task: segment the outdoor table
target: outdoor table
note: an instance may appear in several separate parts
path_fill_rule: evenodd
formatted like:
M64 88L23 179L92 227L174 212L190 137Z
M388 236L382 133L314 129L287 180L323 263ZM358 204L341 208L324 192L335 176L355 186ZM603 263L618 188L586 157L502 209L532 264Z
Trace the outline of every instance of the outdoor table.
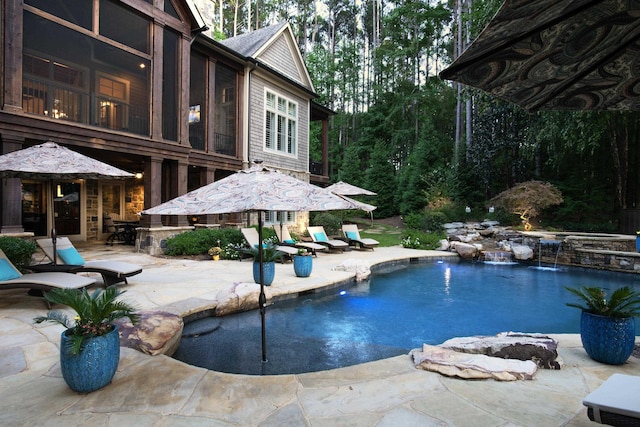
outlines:
M121 220L117 221L114 221L114 225L118 228L122 229L122 232L125 238L124 243L128 245L135 245L135 242L137 233L136 229L139 225L139 221L132 221Z

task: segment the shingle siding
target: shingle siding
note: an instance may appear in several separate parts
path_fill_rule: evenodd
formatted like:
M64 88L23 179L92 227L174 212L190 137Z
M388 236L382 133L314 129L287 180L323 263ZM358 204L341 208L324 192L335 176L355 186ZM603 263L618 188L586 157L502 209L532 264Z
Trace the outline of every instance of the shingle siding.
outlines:
M276 87L255 74L252 78L252 90L250 96L250 107L249 152L250 160L263 160L265 164L290 170L304 172L308 171L309 109L309 100L300 97L280 87ZM274 92L298 104L297 134L297 151L295 157L270 151L265 151L264 147L265 109L264 103L265 99L265 87Z
M268 65L300 84L307 86L307 83L303 80L297 67L296 68L296 63L285 37L279 36L276 41L257 58L258 59Z

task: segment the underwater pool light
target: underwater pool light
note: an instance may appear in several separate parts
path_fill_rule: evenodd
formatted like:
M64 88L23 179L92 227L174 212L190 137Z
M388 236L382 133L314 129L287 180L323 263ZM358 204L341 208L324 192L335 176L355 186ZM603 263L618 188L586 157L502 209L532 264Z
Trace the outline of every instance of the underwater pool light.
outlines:
M339 292L339 296L340 295L342 296L347 294L348 293L344 290L343 290Z

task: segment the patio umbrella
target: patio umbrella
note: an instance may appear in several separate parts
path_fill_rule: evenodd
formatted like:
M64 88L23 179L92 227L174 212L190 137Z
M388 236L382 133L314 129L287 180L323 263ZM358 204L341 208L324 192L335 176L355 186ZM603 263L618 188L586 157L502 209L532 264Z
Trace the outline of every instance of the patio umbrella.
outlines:
M447 68L440 73L441 78L457 81L486 91L501 99L517 104L530 111L542 109L567 110L640 110L640 2L636 0L507 0L475 41Z
M354 196L361 195L374 196L378 194L369 190L341 181L340 181L325 188L329 191L335 194L347 196Z
M339 195L356 205L358 209L366 211L370 214L372 225L373 223L373 210L377 209L377 207L369 204L352 199L345 196L356 196L361 195L374 196L378 194L372 191L341 181L340 181L325 188L328 190L335 194Z
M141 214L156 215L194 215L215 214L254 211L258 213L258 226L259 242L263 240L262 211L320 211L350 209L358 209L354 204L326 190L264 166L257 162L251 168L243 170L154 207L144 210ZM266 296L264 290L264 281L262 244L258 246L258 254L260 269L260 289L259 302L262 330L262 361L266 363L266 335L265 326Z
M11 152L0 156L0 178L4 179L9 178L32 179L47 180L49 187L49 196L52 208L50 209L51 223L54 224L55 215L53 211L53 179L121 179L134 177L134 174L130 173L76 152L51 141L42 144ZM55 225L51 231L54 245L53 253L54 257L53 262L57 264L57 256L55 248L56 238Z

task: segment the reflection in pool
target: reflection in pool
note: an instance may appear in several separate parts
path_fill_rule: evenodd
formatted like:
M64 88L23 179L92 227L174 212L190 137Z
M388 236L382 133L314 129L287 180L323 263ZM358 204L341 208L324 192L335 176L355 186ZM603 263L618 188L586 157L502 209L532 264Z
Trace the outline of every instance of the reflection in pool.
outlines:
M309 372L336 368L403 354L426 343L437 344L455 336L490 335L505 331L552 333L579 333L580 311L564 304L575 299L564 287L586 285L614 289L623 286L640 287L640 275L577 269L563 269L552 271L515 266L438 262L378 270L368 282L276 303L267 308L267 363L261 363L260 317L257 311L240 313L219 318L208 318L187 323L180 347L174 357L187 363L222 372L253 374L277 374Z

